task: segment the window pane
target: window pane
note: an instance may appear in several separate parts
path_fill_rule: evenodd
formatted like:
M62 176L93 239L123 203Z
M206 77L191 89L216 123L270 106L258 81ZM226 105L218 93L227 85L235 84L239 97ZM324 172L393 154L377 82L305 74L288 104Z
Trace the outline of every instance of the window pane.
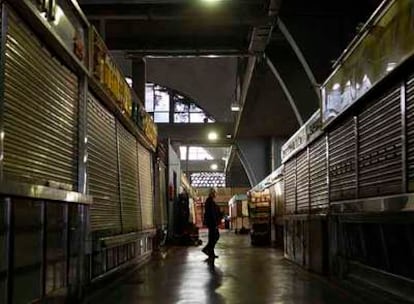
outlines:
M157 91L155 93L154 111L169 111L170 105L169 99L169 95L167 92Z
M212 160L213 158L209 152L205 149L202 147L190 147L189 150L189 160Z
M145 98L145 108L147 112L153 112L154 110L154 95L153 86L152 84L148 84L146 85Z
M189 109L188 105L180 102L175 102L175 112L188 112L188 107Z
M203 123L205 118L206 118L204 113L190 113L190 122L193 123Z
M180 146L180 159L182 160L186 160L187 147L185 146Z
M202 112L202 109L197 106L194 104L190 104L190 112Z
M154 115L154 122L157 123L169 123L169 112L155 112Z
M184 112L182 113L175 113L174 116L174 122L177 123L188 123L189 121L189 116L188 112Z
M194 187L224 187L226 186L225 181L225 174L220 172L203 172L199 173L194 173L190 175L191 185Z

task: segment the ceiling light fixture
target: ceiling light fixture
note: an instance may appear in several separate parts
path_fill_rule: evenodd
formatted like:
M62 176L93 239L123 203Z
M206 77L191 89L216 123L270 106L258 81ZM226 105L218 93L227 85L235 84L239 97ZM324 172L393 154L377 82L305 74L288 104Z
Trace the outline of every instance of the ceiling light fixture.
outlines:
M217 170L218 169L218 165L214 163L215 164L211 164L210 168L213 170Z
M240 105L237 103L235 102L231 104L231 110L232 112L236 112L240 111Z
M215 132L213 131L208 134L208 139L213 141L218 139L218 134Z

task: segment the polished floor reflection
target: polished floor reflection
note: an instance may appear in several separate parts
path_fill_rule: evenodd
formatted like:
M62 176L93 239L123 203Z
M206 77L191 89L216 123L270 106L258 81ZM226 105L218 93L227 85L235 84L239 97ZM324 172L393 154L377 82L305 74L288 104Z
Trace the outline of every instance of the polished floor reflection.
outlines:
M216 252L220 257L213 262L206 261L204 254L200 251L202 247L183 247L170 249L168 255L154 260L145 266L99 293L94 297L89 299L87 303L111 304L116 303L146 303L150 304L175 303L244 303L248 304L257 303L275 303L279 304L314 303L322 304L327 303L346 304L358 303L354 297L350 297L344 292L326 281L304 271L283 259L283 253L275 249L250 247L249 236L236 235L231 232L222 232ZM202 234L204 243L206 235Z

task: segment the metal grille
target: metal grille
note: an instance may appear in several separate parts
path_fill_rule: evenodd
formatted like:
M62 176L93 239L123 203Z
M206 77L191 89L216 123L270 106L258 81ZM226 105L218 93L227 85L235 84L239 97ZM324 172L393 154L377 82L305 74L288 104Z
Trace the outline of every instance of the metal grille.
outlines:
M327 170L326 137L322 137L312 144L309 149L310 167L310 192L311 210L327 209L329 205L328 194L327 174Z
M401 113L400 92L400 88L394 88L379 100L374 101L366 107L358 117L359 153L358 157L359 163L359 196L364 197L397 193L401 192L402 188L402 143L401 139L402 131Z
M284 167L284 173L285 181L284 185L285 201L285 213L288 214L292 214L295 212L296 206L296 160L297 159L293 158L287 162L286 163Z
M8 22L5 62L4 90L4 173L6 178L10 180L47 185L56 184L66 189L76 189L77 171L77 132L78 84L78 78L58 61L40 42L22 21L10 11Z
M355 125L353 117L346 120L329 133L329 156L330 200L333 201L356 198L356 146Z
M94 201L90 211L91 231L101 231L105 230L112 233L120 232L121 228L121 219L119 187L118 177L117 148L115 120L114 116L110 113L91 95L88 95L88 147L88 184L89 194L93 195Z
M138 155L139 175L140 195L141 201L142 223L142 228L145 229L154 228L153 208L154 208L152 173L151 166L152 166L151 155L149 151L140 144L138 142Z
M407 108L406 112L407 118L407 157L408 173L409 191L414 191L414 76L412 76L407 83L406 88L406 92Z
M306 149L297 155L296 165L297 165L296 169L297 173L297 212L300 213L305 213L309 211L309 182L308 159L308 154Z
M118 122L117 125L119 145L120 169L120 185L121 195L122 217L123 228L124 232L135 231L141 229L141 213L139 201L138 176L138 165L137 142L135 137L130 133Z

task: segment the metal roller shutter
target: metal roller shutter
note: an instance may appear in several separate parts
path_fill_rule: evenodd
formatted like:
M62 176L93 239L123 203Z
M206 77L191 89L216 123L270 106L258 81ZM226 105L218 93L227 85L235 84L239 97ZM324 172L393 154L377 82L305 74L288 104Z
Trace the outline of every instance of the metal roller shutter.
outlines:
M291 214L295 213L296 209L296 160L297 159L293 158L284 164L284 176L285 180L284 184L285 202L285 213L287 214Z
M308 154L306 149L297 155L296 165L297 165L296 171L297 173L297 213L305 213L309 212L309 181Z
M364 197L388 194L399 193L403 190L402 183L402 143L401 139L402 131L400 93L400 88L396 87L381 98L372 102L358 115L358 147L359 153L358 157L359 163L359 196Z
M138 155L139 175L140 195L141 201L142 223L142 229L149 229L154 227L154 220L153 216L154 208L153 189L152 174L152 166L151 155L149 151L140 144L138 142Z
M79 93L77 77L57 60L14 13L10 11L6 41L4 88L4 169L5 179L46 185L52 183L58 183L60 187L76 190L77 172L77 141L78 103Z
M88 140L88 186L89 194L93 195L94 201L90 210L90 221L92 231L106 231L109 233L119 233L121 230L121 218L119 186L118 174L117 147L115 119L113 115L106 110L90 93L88 99L88 112L87 116Z
M156 226L157 227L161 227L162 223L161 216L162 218L161 209L161 201L162 197L161 192L161 165L157 162L157 166L154 172L154 180L156 181L154 185L154 202L155 200L154 207L154 222Z
M352 199L356 198L356 144L355 125L353 117L350 117L329 133L329 172L330 200L335 201L347 199Z
M406 85L406 92L407 108L406 112L407 118L407 153L408 173L409 191L414 191L414 74L408 81Z
M326 142L326 137L322 137L312 144L309 149L310 167L310 192L311 210L316 210L327 209L329 205L328 195L327 172L327 165Z
M138 165L137 142L135 137L130 133L118 122L117 125L119 145L120 169L120 185L121 195L122 217L123 228L124 232L135 231L139 230L141 227L141 213L139 201L138 176Z
M160 172L159 170L160 178L160 202L161 220L161 224L166 226L167 222L167 193L166 172L166 167L162 162L160 165Z

